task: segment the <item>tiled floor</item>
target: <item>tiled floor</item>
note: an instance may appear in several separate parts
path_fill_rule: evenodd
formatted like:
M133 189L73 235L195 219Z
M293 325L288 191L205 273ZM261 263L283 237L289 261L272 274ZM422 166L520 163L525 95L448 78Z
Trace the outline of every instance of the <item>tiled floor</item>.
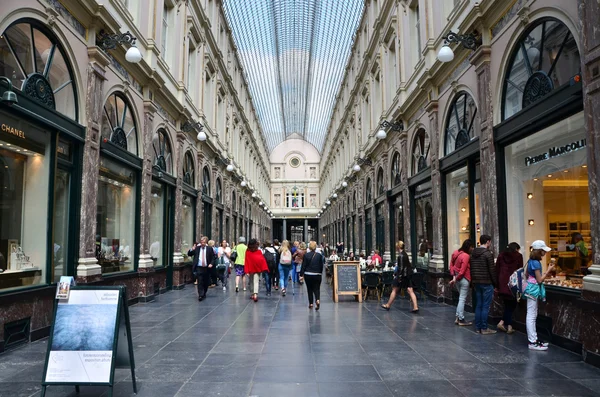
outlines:
M480 336L467 328L454 326L454 308L422 301L419 315L409 314L406 300L397 302L391 311L383 311L375 301L360 304L350 300L334 305L324 286L321 311L308 310L304 289L296 288L296 295L263 297L256 303L249 300L249 293L210 289L207 300L199 303L193 290L189 288L161 295L155 302L130 306L139 392L137 396L214 396L301 397L406 396L600 396L600 369L584 364L579 356L553 346L546 352L528 351L524 334ZM38 396L47 344L45 340L0 355L0 397ZM128 370L117 370L114 396L133 396ZM47 396L75 396L73 387L49 387ZM106 392L106 388L82 387L80 396L99 396Z

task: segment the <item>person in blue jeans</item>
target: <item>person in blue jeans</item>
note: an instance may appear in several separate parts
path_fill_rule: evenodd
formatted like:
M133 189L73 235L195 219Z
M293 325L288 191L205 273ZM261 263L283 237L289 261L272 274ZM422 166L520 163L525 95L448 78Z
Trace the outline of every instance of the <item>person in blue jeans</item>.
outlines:
M281 295L285 297L287 288L288 278L293 265L292 254L289 244L289 240L284 240L280 249L279 268Z
M471 255L470 261L471 281L474 286L476 299L475 316L475 321L476 331L484 335L495 334L496 331L488 329L487 321L490 307L494 295L494 291L498 284L497 275L493 254L490 250L491 244L491 237L488 235L480 235L480 246L475 248Z

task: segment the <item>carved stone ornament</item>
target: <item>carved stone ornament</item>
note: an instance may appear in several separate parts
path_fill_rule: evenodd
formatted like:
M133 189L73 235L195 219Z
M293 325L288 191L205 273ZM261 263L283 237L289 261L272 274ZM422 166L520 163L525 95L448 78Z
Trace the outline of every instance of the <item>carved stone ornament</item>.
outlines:
M23 84L22 91L29 97L35 101L51 109L55 110L55 101L54 94L50 85L46 78L42 74L36 73L32 73L27 78Z
M530 9L528 6L524 6L517 13L521 22L523 26L525 26L529 23L530 19Z

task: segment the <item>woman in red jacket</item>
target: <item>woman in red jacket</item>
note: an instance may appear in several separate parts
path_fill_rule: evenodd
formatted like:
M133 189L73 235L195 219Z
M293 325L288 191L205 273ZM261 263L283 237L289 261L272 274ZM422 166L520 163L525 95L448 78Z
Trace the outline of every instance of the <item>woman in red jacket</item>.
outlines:
M263 254L259 249L259 244L258 240L253 238L249 241L247 250L245 255L244 270L245 273L249 274L250 280L250 285L252 289L252 293L251 297L256 303L258 300L258 296L260 276L264 272L268 272L268 266Z
M497 329L510 334L515 333L512 324L512 317L517 304L516 300L508 286L508 282L511 275L518 269L523 267L523 255L519 252L520 248L519 243L513 242L507 246L505 251L499 254L496 264L499 286L499 296L504 300L504 312L503 319L497 324Z
M472 325L472 322L467 322L464 317L464 308L468 292L471 279L470 268L470 255L473 250L473 242L469 239L463 241L463 243L461 247L452 254L450 265L450 272L453 278L450 282L450 286L456 284L459 292L459 299L456 312L456 319L455 324L462 326L468 326Z

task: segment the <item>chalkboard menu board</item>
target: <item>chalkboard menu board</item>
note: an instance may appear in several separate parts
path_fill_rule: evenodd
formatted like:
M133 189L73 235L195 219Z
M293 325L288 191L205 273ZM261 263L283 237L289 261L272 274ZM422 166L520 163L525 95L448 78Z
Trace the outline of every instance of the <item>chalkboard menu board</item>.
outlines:
M360 266L359 262L334 262L334 302L338 302L338 295L353 295L357 296L359 302L362 302L361 285L361 281Z

